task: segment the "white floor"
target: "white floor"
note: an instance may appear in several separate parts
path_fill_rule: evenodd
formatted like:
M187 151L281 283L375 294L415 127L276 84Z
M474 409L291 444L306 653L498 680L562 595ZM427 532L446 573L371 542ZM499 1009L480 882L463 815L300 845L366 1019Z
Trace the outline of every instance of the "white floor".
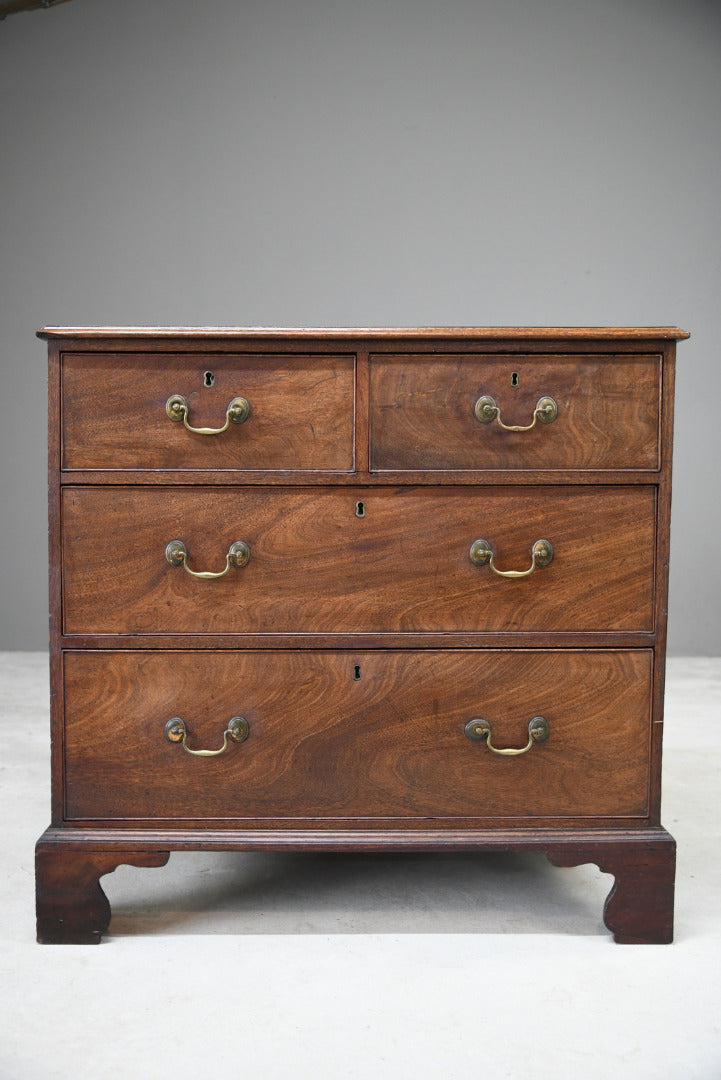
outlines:
M565 1080L719 1080L721 1073L721 886L718 729L721 722L721 660L670 660L667 692L663 822L679 841L675 943L671 946L614 946L600 919L603 900L613 882L590 865L570 870L553 869L542 856L375 856L174 855L163 869L119 869L103 881L114 910L110 933L99 947L35 945L33 846L48 823L49 781L46 656L40 654L0 653L0 809L4 830L0 948L0 1079L5 1080L183 1080L187 1078L421 1080Z

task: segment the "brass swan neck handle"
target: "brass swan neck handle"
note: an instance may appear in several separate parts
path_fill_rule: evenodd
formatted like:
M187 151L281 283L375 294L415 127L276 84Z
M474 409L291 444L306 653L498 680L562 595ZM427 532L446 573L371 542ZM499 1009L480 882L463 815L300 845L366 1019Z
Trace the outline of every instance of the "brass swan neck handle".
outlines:
M225 576L229 571L231 567L240 568L244 567L250 561L250 547L245 541L236 541L231 544L226 556L226 563L225 568L218 572L204 571L194 571L188 565L188 550L183 540L172 540L166 545L165 554L166 559L169 564L176 567L182 566L189 575L201 579L217 579Z
M228 738L237 743L247 740L250 730L248 722L243 716L234 716L228 723L227 727L223 734L223 744L218 750L193 750L187 744L187 727L185 721L180 717L173 717L165 724L165 734L168 741L172 743L181 743L184 750L194 756L209 757L221 755L228 747Z
M492 571L499 576L507 578L522 578L527 577L539 567L547 567L554 558L554 550L550 541L545 539L536 540L531 548L532 563L529 568L521 571L515 570L500 570L495 564L495 553L490 543L484 539L477 539L472 544L469 553L470 560L476 565L482 565L489 564Z
M250 405L245 397L234 397L227 406L225 423L219 428L195 427L188 422L189 408L186 398L179 394L175 394L170 396L166 403L166 414L171 421L183 423L187 430L195 434L206 435L218 435L226 431L231 423L238 425L244 423L250 414Z
M528 722L528 742L523 748L498 748L491 743L491 724L483 718L474 718L467 723L464 730L467 737L474 741L485 741L489 750L496 754L506 756L517 756L527 753L535 743L544 742L549 736L551 730L548 722L543 716L535 716Z
M558 406L554 398L547 395L542 396L538 401L535 408L532 422L527 425L507 425L501 420L500 408L493 397L489 395L482 395L476 402L474 408L475 417L480 423L487 424L491 423L495 420L502 429L511 432L521 432L530 431L538 421L544 424L550 424L555 420L558 414Z

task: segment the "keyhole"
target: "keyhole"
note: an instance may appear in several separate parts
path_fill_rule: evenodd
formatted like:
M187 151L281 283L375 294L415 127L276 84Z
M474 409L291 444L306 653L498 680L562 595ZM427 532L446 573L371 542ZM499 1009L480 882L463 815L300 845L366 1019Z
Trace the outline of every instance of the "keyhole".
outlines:
M212 387L214 383L215 377L212 371L206 370L203 378L205 387Z
M355 514L358 518L363 518L365 515L365 505L363 501L359 501L356 503Z
M361 678L361 670L360 665L355 665L353 672L353 680L358 682Z
M518 387L519 381L518 372L513 371L511 377L511 383L512 387Z

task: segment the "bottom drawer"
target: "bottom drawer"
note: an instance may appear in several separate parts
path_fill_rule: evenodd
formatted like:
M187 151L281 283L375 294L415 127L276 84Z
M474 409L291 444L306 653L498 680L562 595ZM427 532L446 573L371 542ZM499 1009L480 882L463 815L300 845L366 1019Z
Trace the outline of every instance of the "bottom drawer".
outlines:
M643 817L648 809L652 655L650 651L480 650L409 651L71 651L64 654L65 811L67 820L213 820L216 825L322 824L371 825L381 819L458 824L460 820L538 818ZM214 756L194 756L165 736L168 721L179 716L185 723L188 749L219 749L229 720L237 715L247 720L247 737ZM466 734L466 724L476 717L490 722L492 746L520 749L529 741L529 721L539 715L548 722L548 737L520 755L499 755Z

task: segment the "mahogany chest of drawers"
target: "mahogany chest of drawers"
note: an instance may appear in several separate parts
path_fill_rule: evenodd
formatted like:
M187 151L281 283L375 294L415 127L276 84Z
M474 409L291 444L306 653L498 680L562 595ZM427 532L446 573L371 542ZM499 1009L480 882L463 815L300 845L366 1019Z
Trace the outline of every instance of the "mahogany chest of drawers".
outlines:
M610 329L225 330L48 328L49 364L52 824L36 845L38 941L98 942L111 913L98 879L119 865L160 866L173 850L540 850L559 866L593 862L616 877L603 917L618 942L666 942L672 939L675 844L659 822L675 346L687 334L674 328Z

